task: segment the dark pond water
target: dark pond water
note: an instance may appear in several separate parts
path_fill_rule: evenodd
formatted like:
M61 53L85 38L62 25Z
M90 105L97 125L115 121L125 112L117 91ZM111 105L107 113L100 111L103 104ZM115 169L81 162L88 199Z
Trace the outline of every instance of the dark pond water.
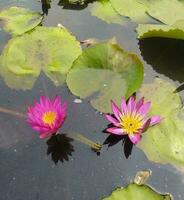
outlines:
M6 114L0 113L0 200L7 200L88 200L97 200L110 194L112 190L119 186L124 186L130 182L134 177L137 171L144 169L151 169L152 175L147 182L157 190L164 193L171 193L175 200L183 200L184 175L171 166L155 164L148 161L144 153L139 149L134 146L130 156L126 160L121 142L108 149L106 146L102 148L100 156L95 153L86 145L76 141L71 142L68 138L63 136L64 149L60 149L55 140L49 140L49 144L55 147L49 148L53 153L53 159L47 153L48 147L47 140L40 140L37 134L32 131L26 124L24 119ZM115 36L120 44L126 49L143 56L143 60L145 60L145 81L150 82L156 75L171 81L175 81L178 86L183 83L184 59L182 55L184 51L184 41L160 39L148 39L140 42L136 39L135 24L130 23L126 26L121 26L113 24L108 24L90 15L90 3L87 8L79 10L63 9L58 5L58 1L53 1L43 23L47 26L55 26L60 22L75 34L80 41L89 38L107 39ZM41 75L31 91L16 91L7 87L2 79L0 79L0 106L21 112L25 112L28 105L33 103L34 99L38 99L40 95L49 95L51 98L57 94L69 102L69 108L68 117L62 129L63 133L77 132L82 134L92 140L101 143L104 141L107 135L102 132L107 125L107 123L102 115L94 110L88 102L84 101L79 104L74 103L75 98L68 90L66 86L60 87L55 87L52 82L45 77L45 75ZM10 5L21 5L41 11L42 9L40 2L31 0L14 1L0 0L0 8ZM0 30L0 45L1 51L8 40L9 35ZM57 165L53 162L58 160L58 151L62 152L63 162L58 161ZM72 156L68 156L71 152ZM68 157L68 161L64 160Z

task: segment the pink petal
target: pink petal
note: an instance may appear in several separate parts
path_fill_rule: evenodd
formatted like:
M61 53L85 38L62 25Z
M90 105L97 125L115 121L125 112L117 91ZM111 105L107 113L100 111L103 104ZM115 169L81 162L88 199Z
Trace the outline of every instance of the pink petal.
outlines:
M118 135L124 135L123 129L121 128L111 127L113 128L107 128L106 131L113 134Z
M55 107L59 104L61 103L60 97L59 96L55 96L55 97L53 101L53 106Z
M117 106L112 100L111 103L112 110L116 118L119 119L121 115L121 112Z
M160 116L153 116L149 119L151 120L150 123L151 126L158 124L162 119Z
M41 107L45 107L45 97L44 96L40 96L40 103Z
M54 134L55 133L45 132L47 133L43 132L45 133L40 133L39 137L42 139L46 138Z
M127 107L128 107L128 110L131 114L135 108L135 101L134 96L131 96L129 99Z
M45 105L45 109L47 110L50 110L52 108L52 104L51 100L47 97L45 97L45 103L44 101Z
M121 109L123 113L127 113L128 109L127 110L126 100L124 99L122 99L121 104Z
M32 129L37 131L40 132L46 132L47 131L48 133L48 128L38 126L37 124L37 126L35 125L31 127L33 128Z
M144 97L143 97L137 102L136 107L136 109L139 110L139 109L144 103Z
M119 126L120 124L115 118L108 114L105 115L105 116L107 120L114 124L115 126Z
M137 144L140 140L141 139L141 135L137 133L138 134L129 134L128 136L131 141L133 144Z
M144 104L139 108L139 110L137 111L140 115L145 116L147 114L150 108L151 104L151 102L148 102Z
M150 125L150 123L151 119L149 119L151 118L147 119L140 130L141 133L140 134L145 131L146 131L146 130Z

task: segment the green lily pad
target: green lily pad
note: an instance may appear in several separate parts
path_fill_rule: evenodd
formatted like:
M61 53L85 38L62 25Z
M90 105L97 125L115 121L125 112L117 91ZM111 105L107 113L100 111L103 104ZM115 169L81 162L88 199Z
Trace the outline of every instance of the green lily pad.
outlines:
M13 34L14 35L21 35L26 32L33 29L34 28L40 24L42 20L42 15L41 17L40 13L31 11L28 9L23 8L19 7L10 7L0 12L0 20L3 20L5 23L4 30Z
M165 38L182 39L183 41L184 37L184 28L182 28L182 24L178 22L176 22L178 23L174 25L176 26L165 25L147 24L139 24L136 30L138 34L138 38L140 39L152 37L161 37ZM181 27L181 28L179 27L180 25Z
M169 2L168 4L168 0L155 0L151 1L147 0L149 3L149 5L147 11L149 14L150 15L163 23L169 25L173 25L175 22L179 20L184 19L184 1L174 0L169 0Z
M184 14L183 9L184 11L184 1L172 0L168 2L167 0L157 0L153 1L147 0L139 0L140 3L141 1L143 5L147 6L147 11L149 15L156 19L165 24L140 24L136 30L137 30L139 39L151 37L161 37L177 39L184 39Z
M160 194L148 186L144 185L139 185L132 183L133 184L129 184L127 187L123 188L119 188L112 192L112 194L108 197L107 197L102 200L171 200L171 196L167 194L165 195Z
M116 44L111 42L103 42L98 44L91 46L83 51L82 55L75 61L72 67L67 76L67 82L68 86L72 93L81 98L89 98L91 103L94 108L100 111L105 112L110 112L110 100L113 99L116 103L120 103L121 98L124 97L128 98L131 94L138 90L143 80L143 65L139 59L136 55L125 51Z
M133 21L140 23L145 23L150 21L151 19L146 13L147 9L147 5L141 3L136 0L110 0L112 5L117 12L121 15L128 17Z
M81 49L80 44L75 37L70 34L66 29L41 27L37 27L34 31L12 39L9 41L2 54L0 58L0 72L6 83L10 87L16 89L31 89L36 79L39 75L42 69L48 77L57 85L61 85L65 82L66 74L72 65L73 61L81 54Z
M172 84L167 82L160 79L156 79L153 84L147 84L143 86L141 90L140 95L145 97L147 101L148 100L152 102L152 105L150 113L152 115L159 115L164 118L160 124L148 129L146 133L144 133L141 141L138 146L144 151L149 160L165 164L168 163L173 165L177 167L184 167L184 127L183 123L184 117L184 110L182 107L182 103L178 94L174 92L176 89Z
M118 24L123 25L127 23L125 18L124 18L116 12L112 6L110 1L108 0L105 0L101 1L97 1L93 3L93 6L91 10L91 14L94 16L95 16L100 19L108 23L114 23Z

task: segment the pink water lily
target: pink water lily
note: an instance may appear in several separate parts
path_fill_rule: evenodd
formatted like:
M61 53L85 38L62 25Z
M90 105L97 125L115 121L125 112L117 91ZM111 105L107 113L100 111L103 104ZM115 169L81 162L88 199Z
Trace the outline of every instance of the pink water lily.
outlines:
M31 126L34 130L38 131L40 135L40 138L45 138L50 136L56 134L58 130L62 125L66 117L67 103L65 102L62 104L59 96L57 96L52 100L51 100L47 97L41 96L40 98L40 102L35 102L34 106L30 107L28 107L27 117L27 121Z
M147 114L149 111L151 104L150 102L144 102L144 98L141 98L137 103L134 98L135 97L131 96L128 101L128 103L127 104L125 99L122 99L121 104L121 108L119 108L112 100L111 103L113 115L107 114L105 115L107 120L113 124L113 127L107 128L106 131L112 134L117 135L128 135L129 139L131 140L133 144L137 144L140 140L141 138L141 134L150 126L151 126L155 125L161 121L161 117L157 116L147 117Z

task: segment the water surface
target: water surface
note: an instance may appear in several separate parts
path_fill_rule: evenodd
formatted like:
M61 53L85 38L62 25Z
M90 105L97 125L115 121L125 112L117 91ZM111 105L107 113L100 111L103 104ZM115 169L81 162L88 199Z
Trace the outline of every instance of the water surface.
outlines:
M144 154L140 149L133 147L132 154L126 159L121 142L108 149L104 146L99 157L87 146L77 141L69 142L63 160L66 158L67 152L71 152L72 156L68 156L69 160L55 164L50 155L47 155L47 140L40 140L37 134L28 127L24 118L20 118L6 114L0 112L0 186L1 200L52 200L96 200L108 195L118 186L124 186L130 182L134 177L137 171L144 169L149 169L153 172L148 183L157 190L164 193L171 193L175 200L180 200L184 199L183 194L184 178L183 174L171 166L167 165L161 165L149 162ZM136 24L130 22L127 26L122 26L114 24L108 24L90 15L90 3L87 8L75 10L69 9L63 9L58 5L58 1L53 1L47 15L42 23L46 26L55 26L59 23L67 27L80 41L89 38L108 39L115 36L120 44L127 50L137 53L144 62L145 66L145 82L151 82L157 76L170 81L174 81L178 86L183 82L183 59L182 54L184 50L184 42L164 39L149 39L139 42L136 38L135 28ZM2 79L0 79L0 107L8 108L14 110L25 113L28 105L32 104L35 98L38 99L40 95L47 95L53 98L56 94L68 101L69 106L68 117L61 131L63 133L69 133L76 132L80 133L94 141L101 143L104 141L107 135L102 132L106 127L108 123L100 113L94 110L88 102L84 101L80 104L73 103L76 97L71 94L66 86L56 88L48 78L42 74L39 78L31 91L18 91L8 88ZM1 8L11 5L24 6L42 12L42 7L40 2L31 0L18 1L8 0L1 0L0 5ZM10 37L9 35L1 30L0 33L0 49L2 50Z

